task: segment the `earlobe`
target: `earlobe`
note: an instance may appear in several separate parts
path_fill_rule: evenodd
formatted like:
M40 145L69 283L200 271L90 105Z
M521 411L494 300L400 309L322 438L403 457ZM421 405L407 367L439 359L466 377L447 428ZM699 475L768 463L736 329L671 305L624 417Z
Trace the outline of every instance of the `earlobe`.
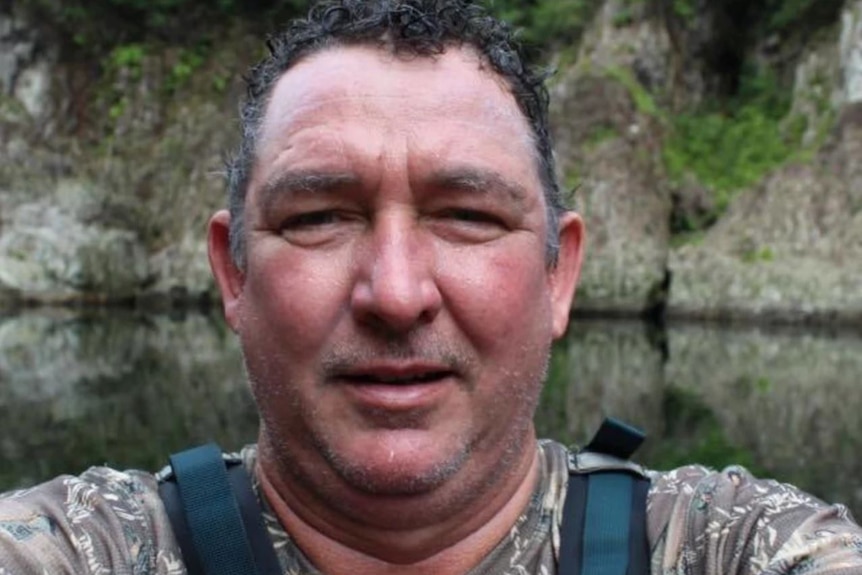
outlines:
M552 302L553 335L555 339L562 337L566 331L583 260L585 233L584 225L580 216L574 212L566 212L560 216L559 229L559 252L556 267L550 271L550 282Z
M231 257L229 236L230 222L230 216L227 210L222 210L213 215L208 224L208 253L211 270L221 295L225 318L228 324L235 332L238 328L239 314L239 309L244 281L244 276Z

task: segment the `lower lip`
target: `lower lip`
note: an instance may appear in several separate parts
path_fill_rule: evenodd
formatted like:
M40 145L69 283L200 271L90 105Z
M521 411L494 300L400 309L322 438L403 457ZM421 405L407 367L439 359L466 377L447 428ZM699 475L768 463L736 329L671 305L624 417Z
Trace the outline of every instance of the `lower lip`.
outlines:
M397 384L342 382L351 395L362 405L370 408L391 411L407 411L431 407L440 400L455 383L450 376L429 382L417 383Z

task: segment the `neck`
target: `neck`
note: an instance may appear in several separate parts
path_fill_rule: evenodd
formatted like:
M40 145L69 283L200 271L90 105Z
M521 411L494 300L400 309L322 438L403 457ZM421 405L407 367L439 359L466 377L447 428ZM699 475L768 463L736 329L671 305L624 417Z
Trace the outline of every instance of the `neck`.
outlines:
M509 532L529 502L539 473L537 449L534 440L525 445L524 456L504 474L502 481L489 482L489 488L478 491L478 496L468 501L459 501L445 514L439 513L439 505L433 501L433 495L399 499L368 495L364 497L377 500L362 506L366 510L380 509L380 514L359 520L347 518L324 507L326 503L280 473L268 457L260 455L258 473L263 491L276 516L298 546L320 571L329 575L384 575L388 574L435 575L459 575L467 572L481 561ZM400 515L397 528L386 527L393 512ZM403 517L416 518L411 522L404 522ZM426 522L425 517L443 518Z

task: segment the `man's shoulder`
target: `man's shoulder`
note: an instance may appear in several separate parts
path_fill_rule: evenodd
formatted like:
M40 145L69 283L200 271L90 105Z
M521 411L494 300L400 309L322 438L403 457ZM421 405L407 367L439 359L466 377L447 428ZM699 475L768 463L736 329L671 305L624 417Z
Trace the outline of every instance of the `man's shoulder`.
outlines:
M170 541L170 531L164 520L154 475L143 471L122 471L104 466L90 468L77 476L63 475L36 486L0 494L0 565L15 573L59 573L100 571L105 572L126 571L134 573L155 572L156 561L178 562L178 557L167 555L159 549L160 542Z
M43 567L52 573L122 572L139 573L169 573L180 574L185 572L169 520L158 492L159 482L170 477L169 466L156 473L139 470L120 470L106 466L95 466L78 475L63 475L38 485L0 494L0 567L16 573L42 573ZM256 458L256 447L250 446L241 451L224 455L227 462L241 462L248 469L253 469Z
M650 473L652 482L648 503L648 528L654 551L664 564L682 566L691 572L708 572L723 571L781 573L797 572L814 573L842 568L862 572L862 531L844 505L827 503L795 486L775 480L756 477L743 467L730 466L718 471L697 464L666 471Z
M647 530L654 565L663 565L679 572L761 572L784 573L803 567L806 573L842 567L862 570L862 531L844 505L831 505L791 485L771 479L758 478L741 466L731 466L718 470L702 465L688 465L665 471L642 469L651 484L647 499ZM575 450L551 441L539 443L547 461L555 461L555 504L560 521L569 474L585 471L578 463Z

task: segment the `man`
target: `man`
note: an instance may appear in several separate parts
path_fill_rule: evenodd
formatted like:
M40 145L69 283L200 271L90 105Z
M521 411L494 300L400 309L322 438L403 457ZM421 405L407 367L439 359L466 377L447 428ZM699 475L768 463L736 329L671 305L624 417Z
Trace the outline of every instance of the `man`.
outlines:
M526 67L506 28L466 1L346 1L321 4L271 44L272 55L253 70L243 116L243 143L229 170L230 210L217 213L209 224L210 262L222 295L226 319L241 341L251 389L262 417L259 443L241 454L255 482L281 566L285 573L372 574L555 573L569 453L557 443L536 440L532 417L546 371L551 342L564 334L581 262L584 235L581 218L561 206L546 123L546 98L538 74ZM862 533L840 506L830 507L790 487L754 479L735 467L722 473L691 467L653 475L647 519L653 573L862 572ZM185 573L182 560L151 475L94 468L79 477L67 477L0 499L0 573Z

